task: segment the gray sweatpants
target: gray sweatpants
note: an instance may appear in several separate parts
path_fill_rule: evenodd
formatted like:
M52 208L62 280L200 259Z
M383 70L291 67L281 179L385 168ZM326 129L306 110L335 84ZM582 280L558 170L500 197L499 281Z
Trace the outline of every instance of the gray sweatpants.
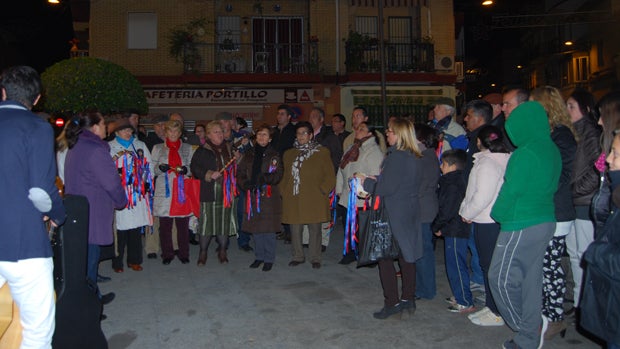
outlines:
M543 261L546 248L555 231L555 221L532 226L516 231L501 231L497 240L488 275L490 288L498 309L508 326L517 333L513 340L521 347L528 349L538 347L542 320L542 295Z

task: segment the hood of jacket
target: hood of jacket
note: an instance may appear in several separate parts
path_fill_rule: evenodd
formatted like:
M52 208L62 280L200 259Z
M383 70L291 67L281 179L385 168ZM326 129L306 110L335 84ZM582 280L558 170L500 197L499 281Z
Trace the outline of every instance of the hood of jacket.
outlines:
M518 106L513 110L505 124L506 132L512 142L517 148L531 143L543 140L550 140L550 128L548 118L545 110L539 102L533 101L528 101Z

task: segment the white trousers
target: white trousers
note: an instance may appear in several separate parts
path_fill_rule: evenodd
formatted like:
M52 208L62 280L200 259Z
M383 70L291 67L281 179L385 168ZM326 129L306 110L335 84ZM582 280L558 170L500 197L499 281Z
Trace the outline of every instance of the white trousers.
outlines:
M574 307L579 307L580 294L583 277L583 270L581 264L583 254L587 248L594 240L594 227L592 221L588 220L576 219L570 232L566 237L566 246L570 259L571 269L574 282Z
M10 288L11 294L19 309L22 328L23 326L21 349L50 349L55 326L55 307L53 277L53 259L49 258L36 258L21 260L17 262L0 262L0 286L7 282Z

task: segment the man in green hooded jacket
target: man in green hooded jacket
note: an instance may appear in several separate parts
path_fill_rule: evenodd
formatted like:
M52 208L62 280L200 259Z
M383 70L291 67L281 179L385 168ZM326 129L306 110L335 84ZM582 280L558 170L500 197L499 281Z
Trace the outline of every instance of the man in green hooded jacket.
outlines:
M514 338L504 343L504 348L541 348L547 323L541 313L542 303L543 258L547 246L555 231L556 218L553 198L557 189L561 168L561 160L559 150L551 139L549 122L544 108L537 102L526 102L514 109L505 124L506 132L516 149L509 160L505 174L505 180L492 210L491 215L501 226L489 271L489 282L493 297L504 320L516 334Z

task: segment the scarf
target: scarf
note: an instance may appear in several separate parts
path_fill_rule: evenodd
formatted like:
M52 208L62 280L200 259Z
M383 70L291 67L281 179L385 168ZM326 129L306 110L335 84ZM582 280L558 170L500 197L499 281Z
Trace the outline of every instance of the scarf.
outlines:
M305 144L300 145L296 139L294 143L294 148L299 150L299 153L295 159L292 164L293 188L293 195L295 196L299 194L300 178L300 172L303 162L319 150L320 144L313 140L312 140Z
M370 138L374 136L375 135L371 135L360 139L354 139L354 141L353 145L349 149L343 156L340 166L341 169L344 169L348 163L357 161L359 156L359 151L364 142Z
M116 141L122 146L125 148L129 148L132 144L135 138L133 134L129 140L125 140L118 136L115 136Z
M173 170L177 167L182 165L182 161L180 156L179 151L181 145L181 141L180 139L175 142L171 142L170 140L166 138L165 142L167 147L169 148L168 160L168 164L171 170Z
M226 164L230 160L231 156L226 145L226 142L222 142L220 145L216 145L207 139L205 144L209 146L214 153L216 161L216 169L219 170L223 169Z

